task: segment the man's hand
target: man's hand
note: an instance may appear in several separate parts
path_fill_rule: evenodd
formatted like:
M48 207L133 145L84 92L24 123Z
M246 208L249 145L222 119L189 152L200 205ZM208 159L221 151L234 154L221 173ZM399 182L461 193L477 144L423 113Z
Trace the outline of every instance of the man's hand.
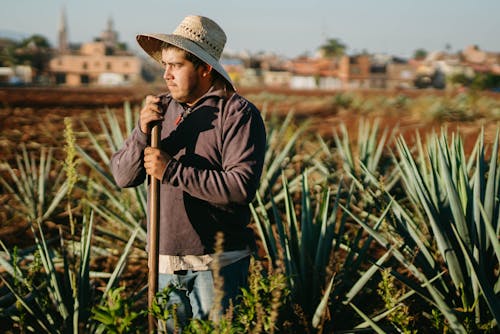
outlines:
M144 165L147 174L152 176L160 180L162 180L166 167L171 158L168 154L156 148L148 147L144 151Z
M149 133L151 123L154 122L163 120L163 112L157 103L160 102L160 98L152 95L147 95L144 107L140 110L140 128L142 132L146 134Z

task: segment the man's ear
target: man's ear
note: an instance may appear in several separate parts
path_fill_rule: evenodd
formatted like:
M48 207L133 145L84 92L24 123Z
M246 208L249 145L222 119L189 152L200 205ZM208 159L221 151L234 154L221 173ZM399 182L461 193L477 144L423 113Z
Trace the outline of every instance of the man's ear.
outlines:
M204 77L208 76L211 72L213 68L211 65L207 64L202 64L204 65L200 66L202 70L201 72L203 77Z

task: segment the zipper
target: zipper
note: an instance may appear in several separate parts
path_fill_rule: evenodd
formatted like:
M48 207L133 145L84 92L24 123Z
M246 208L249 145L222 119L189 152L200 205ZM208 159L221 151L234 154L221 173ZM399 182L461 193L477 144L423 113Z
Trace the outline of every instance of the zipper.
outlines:
M190 107L189 107L186 109L180 114L179 115L175 121L175 125L177 126L178 125L191 113L192 113L193 109Z

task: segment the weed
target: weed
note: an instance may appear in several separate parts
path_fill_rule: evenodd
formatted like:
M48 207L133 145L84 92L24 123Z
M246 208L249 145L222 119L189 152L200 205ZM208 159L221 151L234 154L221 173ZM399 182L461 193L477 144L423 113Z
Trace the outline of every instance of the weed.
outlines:
M131 299L124 296L123 292L126 287L118 287L120 288L110 289L107 295L107 303L103 305L98 305L92 308L92 318L100 323L98 327L98 332L100 333L104 332L112 334L137 333L143 333L145 329L144 328L139 320L144 316L145 312L137 312L133 311L133 303Z
M404 291L397 288L395 284L395 278L391 274L389 269L382 270L382 279L379 284L378 292L385 304L385 306L388 310L392 310L387 317L392 324L401 332L405 334L410 334L417 333L417 331L410 329L412 324L413 318L409 313L409 307L400 301L400 298L404 295Z

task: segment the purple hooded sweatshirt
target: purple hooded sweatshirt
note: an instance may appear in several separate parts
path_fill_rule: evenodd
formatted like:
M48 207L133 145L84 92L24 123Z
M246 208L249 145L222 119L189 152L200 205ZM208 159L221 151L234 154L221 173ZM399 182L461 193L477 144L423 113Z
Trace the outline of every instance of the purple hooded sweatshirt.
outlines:
M248 204L252 201L259 184L265 154L266 138L264 123L257 108L247 100L236 93L213 87L190 109L174 100L169 94L162 95L160 104L165 112L162 127L160 148L172 157L167 166L160 187L159 253L163 255L199 255L213 253L216 233L222 231L224 238L224 251L245 249L254 247L254 238L252 230L247 226L250 220L250 212ZM141 185L147 179L143 163L143 152L148 144L148 136L137 126L119 151L112 155L111 169L117 184L121 187L133 187Z

